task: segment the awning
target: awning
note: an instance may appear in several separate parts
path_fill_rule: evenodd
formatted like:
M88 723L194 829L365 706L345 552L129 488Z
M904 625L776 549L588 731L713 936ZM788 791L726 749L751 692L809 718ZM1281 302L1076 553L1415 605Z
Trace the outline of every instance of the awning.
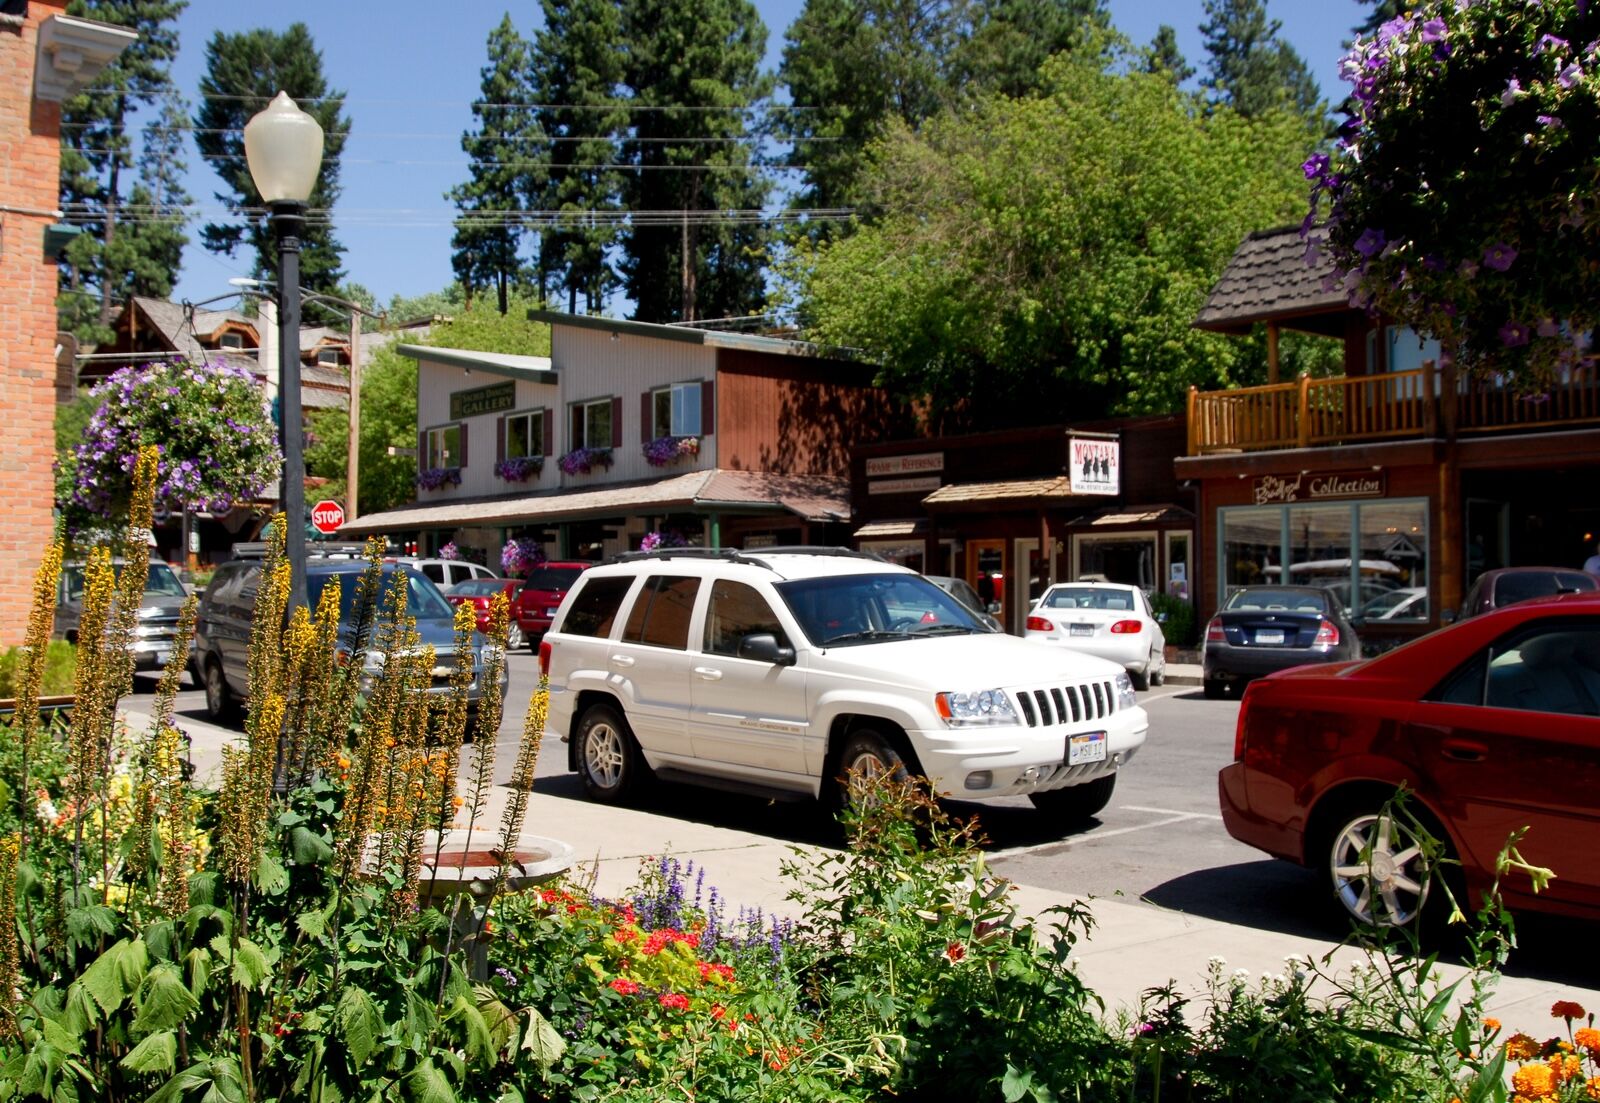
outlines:
M930 506L943 506L1014 501L1023 502L1045 499L1061 501L1091 497L1072 493L1070 476L1061 475L1052 477L963 484L952 484L941 487L923 499L923 504Z
M871 522L856 530L854 534L855 538L862 539L897 537L906 537L925 534L929 529L927 518Z
M609 486L590 490L565 490L511 497L415 505L361 517L340 527L339 537L475 526L509 526L540 522L558 522L641 512L691 511L705 513L722 511L790 513L808 521L829 522L849 519L847 480L830 476L715 470L697 471L648 482Z
M1194 523L1194 514L1185 508L1172 504L1159 504L1143 506L1114 506L1075 518L1069 522L1068 527L1104 527L1134 525Z

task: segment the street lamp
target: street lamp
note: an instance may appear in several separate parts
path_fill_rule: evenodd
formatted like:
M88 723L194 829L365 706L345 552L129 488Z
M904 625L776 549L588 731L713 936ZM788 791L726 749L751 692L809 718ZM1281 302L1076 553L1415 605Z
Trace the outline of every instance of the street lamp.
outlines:
M285 92L280 92L267 107L250 119L243 130L247 163L258 193L270 208L270 222L277 236L280 379L280 441L284 458L280 497L286 529L285 551L292 568L288 610L308 604L305 571L304 469L299 346L300 310L299 264L300 236L306 205L317 180L323 153L323 131L317 121L299 109Z

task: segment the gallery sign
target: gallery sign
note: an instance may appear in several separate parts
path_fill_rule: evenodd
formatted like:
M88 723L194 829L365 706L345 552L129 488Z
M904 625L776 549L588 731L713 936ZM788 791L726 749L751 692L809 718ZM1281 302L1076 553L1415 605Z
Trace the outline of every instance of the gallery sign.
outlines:
M870 458L866 460L866 472L867 477L901 476L943 471L944 465L944 454L940 452L932 452Z
M1103 495L1117 495L1120 490L1120 441L1113 439L1078 437L1069 437L1069 468L1072 494Z
M931 476L885 479L868 482L868 495L889 494L924 493L938 490L942 484L939 475Z
M456 420L513 409L516 404L514 380L474 389L450 393L450 419Z
M1252 485L1254 503L1260 505L1359 498L1383 497L1386 492L1386 479L1384 470L1364 470L1312 474L1303 472L1294 476L1267 475L1255 478Z

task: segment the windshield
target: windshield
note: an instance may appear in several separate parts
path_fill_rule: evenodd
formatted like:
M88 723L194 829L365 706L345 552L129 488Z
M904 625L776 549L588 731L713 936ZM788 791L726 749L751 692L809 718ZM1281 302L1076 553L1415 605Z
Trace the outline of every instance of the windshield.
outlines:
M531 591L560 592L569 590L581 573L581 569L566 567L547 567L533 570L523 587Z
M1328 609L1327 599L1320 593L1295 590L1285 590L1265 588L1246 588L1235 593L1226 604L1225 609L1230 610L1255 611L1262 610L1325 613Z
M417 620L440 619L452 619L452 609L432 582L416 572L399 568L384 568L381 586L381 613L387 613L391 607L389 599L393 576L396 570L402 570L408 581L407 609L409 614ZM319 600L324 585L332 578L340 579L341 623L348 625L353 622L356 593L359 587L360 571L313 573L307 580L310 603L314 607Z
M507 588L507 580L495 578L474 579L461 582L452 587L447 593L452 596L489 596Z
M187 596L187 592L175 572L164 562L153 562L148 565L145 593L181 597ZM81 599L84 586L84 567L80 564L69 564L62 569L62 584L65 601L77 601ZM120 576L121 564L116 564L116 570Z
M1116 588L1095 586L1061 586L1049 590L1041 603L1042 607L1054 609L1069 609L1073 608L1098 610L1129 611L1136 609L1132 591Z
M963 605L920 575L878 573L861 575L833 576L777 583L776 587L811 643L817 647L926 636L987 631Z

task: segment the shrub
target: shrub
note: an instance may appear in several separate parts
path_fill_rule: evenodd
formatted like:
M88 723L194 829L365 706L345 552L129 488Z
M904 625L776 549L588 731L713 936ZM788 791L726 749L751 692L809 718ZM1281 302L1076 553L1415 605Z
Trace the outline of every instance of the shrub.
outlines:
M1152 609L1157 615L1166 614L1166 619L1162 626L1163 634L1168 644L1182 648L1192 647L1198 641L1197 622L1194 606L1187 600L1166 593L1153 593L1149 598Z
M46 644L43 678L39 691L42 696L68 695L75 691L77 649L64 641L54 640ZM25 650L19 647L13 647L0 654L0 698L13 699L17 696L19 670L26 671Z

